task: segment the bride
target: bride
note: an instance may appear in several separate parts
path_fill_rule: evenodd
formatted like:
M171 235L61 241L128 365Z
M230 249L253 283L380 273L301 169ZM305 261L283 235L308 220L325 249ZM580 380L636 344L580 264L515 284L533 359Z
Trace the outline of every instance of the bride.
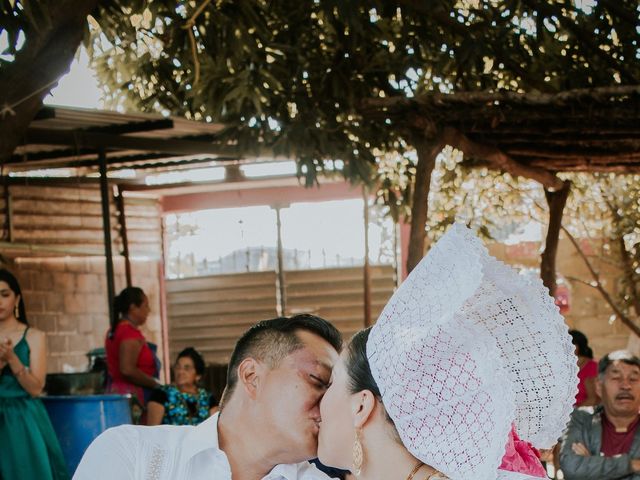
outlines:
M534 447L549 448L555 443L568 421L577 388L577 367L570 336L564 321L540 280L523 276L490 256L480 241L464 226L454 225L434 247L391 298L374 327L356 333L333 370L332 383L321 403L322 421L319 436L319 459L324 464L350 470L356 477L366 480L424 480L432 479L481 480L547 478Z

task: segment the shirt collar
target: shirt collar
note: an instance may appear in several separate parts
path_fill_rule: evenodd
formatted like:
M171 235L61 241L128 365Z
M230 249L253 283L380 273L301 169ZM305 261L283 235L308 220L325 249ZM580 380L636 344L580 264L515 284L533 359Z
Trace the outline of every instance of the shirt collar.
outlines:
M279 464L274 467L269 474L266 475L263 480L277 480L283 478L286 480L297 480L298 476L298 465L294 464Z
M217 427L218 423L219 412L216 413L200 424L194 427L191 427L191 431L185 436L185 441L183 445L184 451L187 457L190 458L205 450L210 449L219 450L219 444Z
M219 449L218 426L219 412L217 412L208 419L195 427L185 436L184 449L185 455L190 458L205 450L214 449L219 453L226 457L223 451ZM264 480L278 480L282 478L286 480L297 480L298 476L299 464L278 464L264 478Z

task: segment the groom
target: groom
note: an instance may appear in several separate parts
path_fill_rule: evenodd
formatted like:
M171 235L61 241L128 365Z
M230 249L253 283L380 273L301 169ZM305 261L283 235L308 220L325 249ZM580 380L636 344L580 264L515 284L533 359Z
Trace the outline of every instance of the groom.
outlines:
M230 359L226 387L221 400L220 412L196 427L157 426L151 427L121 426L106 431L89 446L74 476L74 480L145 480L149 479L232 480L327 480L327 476L306 461L316 457L320 416L319 403L330 382L331 370L341 348L341 337L336 328L326 321L313 315L297 315L263 321L250 328L238 341Z

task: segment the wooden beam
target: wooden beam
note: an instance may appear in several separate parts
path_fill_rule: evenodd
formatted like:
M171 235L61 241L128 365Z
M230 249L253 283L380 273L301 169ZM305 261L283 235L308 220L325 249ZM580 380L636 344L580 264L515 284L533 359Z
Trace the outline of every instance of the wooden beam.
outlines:
M113 124L99 127L97 126L87 128L85 131L115 134L119 135L160 130L170 129L174 127L174 121L170 118L157 119L131 122L120 124Z
M600 167L608 167L618 165L638 165L640 162L640 156L636 156L631 157L623 156L618 157L614 156L578 156L574 157L570 156L563 158L547 158L539 156L525 157L519 157L525 159L526 157L528 166L534 168L540 168L554 170L560 170L565 165L569 166L573 165L575 166L580 165L586 167L593 167L594 171Z
M100 178L88 177L31 177L1 176L0 182L5 182L9 185L26 186L67 187L88 187L100 185ZM143 180L137 180L117 178L108 178L109 184L116 184L126 186L146 186Z
M366 107L389 108L406 107L418 105L431 105L440 106L460 104L491 104L495 102L531 106L549 106L564 105L571 102L583 101L591 101L595 103L609 103L612 97L640 96L640 85L622 85L618 86L575 89L554 93L531 92L527 93L508 91L491 92L487 91L471 91L449 93L429 92L413 98L402 96L368 99L362 105Z
M443 131L442 142L462 151L466 156L482 158L488 162L496 168L507 172L514 176L519 176L535 180L542 184L547 189L553 191L559 190L563 188L563 182L552 173L541 168L529 167L521 164L517 162L500 150L494 147L481 144L473 141L459 131L451 127L446 127Z
M610 161L629 161L640 160L640 151L634 151L626 152L618 151L619 153L610 152L602 153L598 153L595 145L591 148L582 149L572 148L566 148L562 149L558 148L551 150L543 148L543 143L539 148L523 149L509 148L503 149L504 153L512 157L529 157L562 161L564 159L587 159L587 161L606 163Z
M561 172L579 172L602 173L640 173L640 162L597 164L592 164L584 162L562 162L551 160L530 160L526 159L528 165L537 167L547 171L553 174ZM462 164L469 168L478 168L482 167L490 169L495 168L494 164L483 159L465 159Z
M167 139L148 137L128 136L105 133L76 130L61 130L37 128L29 128L26 135L24 144L63 145L80 149L85 148L116 150L121 149L163 153L178 155L218 154L229 153L229 147L222 147L205 140L199 141L176 139Z

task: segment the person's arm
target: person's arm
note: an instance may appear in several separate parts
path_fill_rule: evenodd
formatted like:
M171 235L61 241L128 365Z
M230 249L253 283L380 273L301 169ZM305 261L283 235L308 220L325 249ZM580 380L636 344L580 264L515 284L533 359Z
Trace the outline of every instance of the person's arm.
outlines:
M84 454L73 476L73 480L135 480L136 462L136 457L139 453L137 433L132 426L122 426L106 430L92 442Z
M155 401L151 400L147 403L147 425L150 426L161 425L164 417L165 411L164 405Z
M29 346L30 352L30 357L29 359L30 367L26 367L20 360L15 353L12 342L8 341L5 345L2 357L9 366L14 375L23 389L32 396L35 397L41 394L45 384L46 372L46 341L44 333L38 330L30 329L27 333L26 340Z
M154 388L160 385L158 380L140 370L137 365L138 357L143 346L143 342L138 339L127 339L120 342L119 353L119 359L120 371L126 380L136 385L149 388Z
M631 457L627 454L613 457L602 456L597 452L590 450L588 435L592 420L592 415L586 412L576 411L573 415L567 431L563 437L560 452L560 466L566 480L614 480L622 478L633 473Z

